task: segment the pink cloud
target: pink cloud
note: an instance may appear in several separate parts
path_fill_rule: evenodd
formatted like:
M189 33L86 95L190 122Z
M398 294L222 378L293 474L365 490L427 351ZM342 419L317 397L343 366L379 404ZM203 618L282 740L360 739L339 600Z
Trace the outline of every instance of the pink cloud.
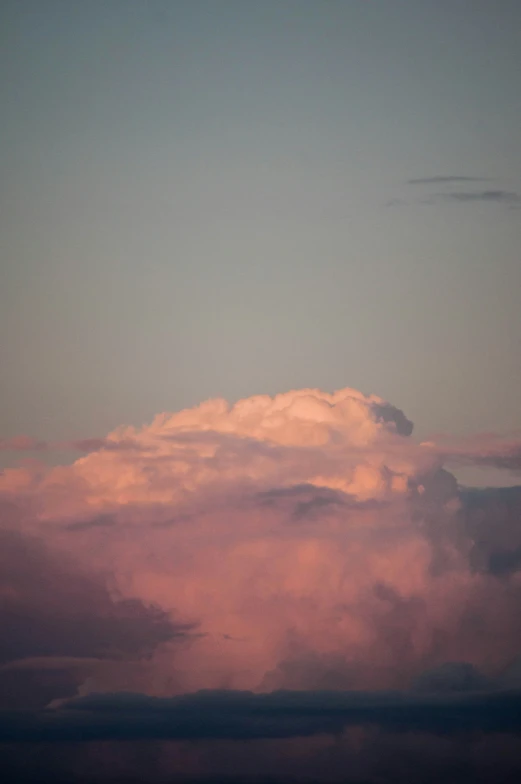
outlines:
M444 459L477 459L482 445L419 445L408 437L413 427L402 412L381 399L347 389L330 394L311 389L245 399L232 406L219 399L173 414L163 414L141 429L122 427L103 438L77 443L87 453L69 466L8 468L0 477L0 492L7 507L16 510L16 520L6 518L3 527L43 541L56 563L74 562L85 574L101 575L113 601L138 601L141 608L155 606L174 624L192 625L198 632L181 641L155 640L149 655L120 675L110 666L96 668L83 681L79 692L133 688L158 696L206 688L268 690L280 688L383 688L407 685L424 670L450 660L465 660L492 676L506 666L521 650L521 622L517 610L521 585L515 568L500 579L488 569L476 569L470 557L477 545L463 515L454 478L441 468ZM41 600L51 608L58 600L53 594ZM23 657L40 657L39 651L23 651ZM93 652L84 649L76 655L87 659ZM59 649L52 656L70 655L70 651ZM497 455L495 442L485 454Z

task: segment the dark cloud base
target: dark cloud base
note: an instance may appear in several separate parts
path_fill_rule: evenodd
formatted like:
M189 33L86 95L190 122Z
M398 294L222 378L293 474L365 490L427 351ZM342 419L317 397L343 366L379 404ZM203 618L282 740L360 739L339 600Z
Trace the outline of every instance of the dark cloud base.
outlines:
M379 784L403 782L465 784L509 784L521 778L521 690L504 690L492 684L475 692L476 674L466 665L448 665L422 685L430 692L308 692L282 691L265 694L230 691L205 691L166 699L128 693L94 694L69 701L60 709L37 711L4 711L0 713L0 762L6 781L62 784L162 782L182 782L186 784L285 784L329 782L352 784Z
M462 732L517 732L521 730L521 690L487 691L422 695L398 692L303 692L281 691L264 694L230 691L204 691L172 698L160 698L130 693L96 694L70 701L63 708L40 711L0 711L0 742L69 742L145 740L246 740L311 736L322 733L338 733L351 726L375 725L397 732L423 732L446 735Z

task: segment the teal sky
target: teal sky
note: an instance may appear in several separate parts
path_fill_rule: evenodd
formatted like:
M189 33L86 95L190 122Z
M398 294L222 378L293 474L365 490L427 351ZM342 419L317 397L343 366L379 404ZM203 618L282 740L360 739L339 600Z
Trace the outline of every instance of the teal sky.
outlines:
M307 386L331 389L347 386L383 396L407 412L420 435L441 431L455 433L520 429L521 347L521 2L512 0L92 0L3 0L1 4L0 255L1 388L0 435L61 439L102 434L121 423L142 424L157 412L191 406L211 396L240 397Z

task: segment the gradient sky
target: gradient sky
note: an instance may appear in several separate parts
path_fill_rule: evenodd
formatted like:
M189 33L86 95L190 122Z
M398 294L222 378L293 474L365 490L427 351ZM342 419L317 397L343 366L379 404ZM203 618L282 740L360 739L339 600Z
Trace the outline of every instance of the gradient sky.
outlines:
M102 434L121 423L142 424L164 409L172 411L218 395L230 399L309 386L330 389L348 386L382 396L403 409L421 435L434 432L464 433L518 428L521 379L521 91L521 3L517 0L344 0L263 0L259 3L236 0L3 0L1 7L1 257L0 306L2 370L1 435L60 439Z

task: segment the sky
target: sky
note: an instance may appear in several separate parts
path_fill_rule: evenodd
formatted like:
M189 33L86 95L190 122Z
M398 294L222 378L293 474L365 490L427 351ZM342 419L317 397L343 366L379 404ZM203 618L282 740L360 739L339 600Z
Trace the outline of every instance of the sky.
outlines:
M161 411L174 411L220 395L228 400L307 387L332 390L348 386L392 400L415 422L417 433L503 431L519 427L521 320L517 301L520 288L521 103L519 89L521 11L516 0L349 2L124 0L80 2L6 0L2 4L2 183L0 308L3 376L0 428L4 437L73 438L102 434L122 423L141 425Z
M0 363L0 773L12 781L124 782L299 782L499 784L520 780L521 638L521 310L518 303L521 286L521 4L515 0L184 0L4 0L0 5L0 199Z

